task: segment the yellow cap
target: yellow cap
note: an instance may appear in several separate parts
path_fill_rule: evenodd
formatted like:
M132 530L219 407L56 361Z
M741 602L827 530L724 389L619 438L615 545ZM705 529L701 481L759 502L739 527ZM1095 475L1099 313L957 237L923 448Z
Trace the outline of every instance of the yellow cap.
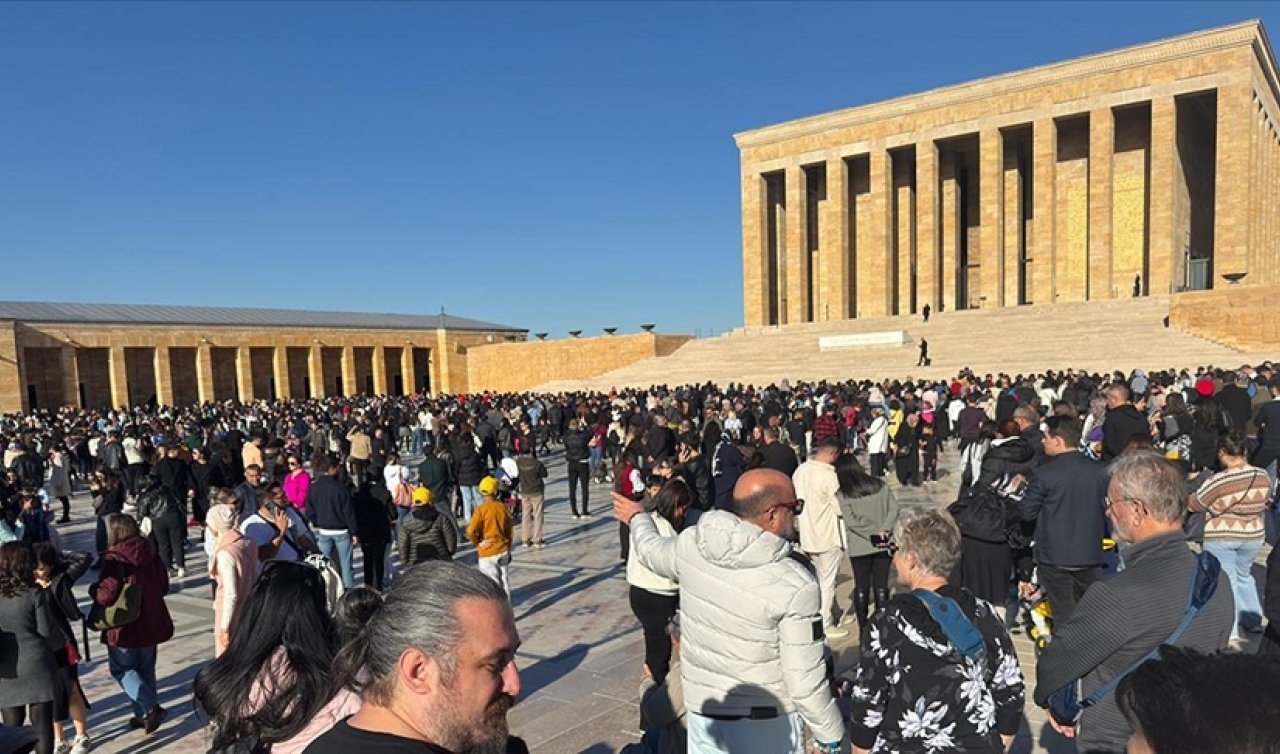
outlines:
M432 495L430 489L424 486L420 486L414 489L412 497L413 503L415 505L426 505L431 503Z
M490 496L496 494L499 488L499 484L496 478L489 476L485 476L479 483L478 487L480 494Z

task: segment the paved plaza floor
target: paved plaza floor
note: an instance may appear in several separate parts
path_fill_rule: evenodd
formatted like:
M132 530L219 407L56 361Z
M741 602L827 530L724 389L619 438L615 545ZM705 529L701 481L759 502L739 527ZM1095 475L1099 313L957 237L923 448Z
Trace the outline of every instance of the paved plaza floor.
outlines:
M546 460L550 471L546 508L546 549L514 552L510 572L517 625L523 644L518 656L522 685L520 699L510 716L512 732L525 738L533 751L546 754L611 753L639 739L637 693L644 651L640 628L630 609L623 565L619 560L618 526L611 516L607 487L592 486L591 519L575 522L569 512L563 459L558 451ZM82 671L83 684L92 705L90 731L99 752L204 752L208 748L202 721L192 707L191 682L198 669L213 656L211 591L202 550L188 551L188 575L167 600L177 626L176 637L158 650L161 700L170 717L152 737L127 729L128 702L108 674L104 648L94 643L92 661ZM1025 720L1013 752L1074 752L1074 745L1049 729L1043 712L1028 702ZM896 481L890 482L904 504L944 505L954 498L958 481L950 474L935 485L898 490ZM74 523L64 529L72 546L92 550L92 527L88 497L82 493L73 499ZM841 672L852 666L857 657L856 637L833 640ZM1029 689L1034 679L1035 661L1030 642L1019 634L1015 639ZM851 577L847 561L840 574L839 606L848 608ZM958 463L954 451L945 451L939 466L954 469ZM81 596L95 574L91 572L76 589ZM473 549L460 554L462 561L475 563Z

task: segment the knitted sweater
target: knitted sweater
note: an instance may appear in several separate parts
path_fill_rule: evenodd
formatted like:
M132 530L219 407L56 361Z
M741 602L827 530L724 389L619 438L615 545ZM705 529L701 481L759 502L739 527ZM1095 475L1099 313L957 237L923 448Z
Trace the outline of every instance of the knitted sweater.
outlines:
M1205 539L1261 539L1265 533L1264 511L1271 492L1270 482L1265 472L1253 466L1246 465L1237 469L1229 469L1215 474L1190 496L1188 508L1194 512L1205 511Z
M505 504L494 500L489 500L480 505L474 512L467 529L467 536L477 547L478 557L492 557L508 552L513 538L513 519ZM486 547L480 544L486 541L490 544Z

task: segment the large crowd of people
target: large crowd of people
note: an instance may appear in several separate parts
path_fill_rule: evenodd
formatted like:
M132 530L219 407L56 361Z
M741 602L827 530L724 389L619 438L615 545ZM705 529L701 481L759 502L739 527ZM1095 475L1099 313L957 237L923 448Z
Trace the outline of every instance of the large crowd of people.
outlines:
M81 621L101 638L112 674L130 703L129 727L151 736L167 719L158 694L157 653L175 635L165 596L188 578L187 551L203 546L213 584L212 661L198 672L192 690L217 752L524 751L505 723L520 690L509 574L513 551L544 548L549 457L563 455L571 516L581 521L612 505L631 606L644 639L641 752L837 752L1005 751L1019 731L1027 688L1011 636L1034 613L1041 650L1031 697L1082 752L1173 751L1216 725L1239 752L1277 751L1280 726L1244 697L1194 725L1160 686L1233 683L1236 656L1259 633L1260 655L1242 677L1260 688L1280 681L1280 574L1268 560L1262 601L1254 564L1275 526L1276 461L1280 456L1280 373L1266 363L1243 368L1097 374L1069 370L1030 375L979 375L966 369L952 379L680 386L578 393L334 398L102 410L60 409L0 417L4 473L0 491L0 751L84 754L93 746L79 675ZM93 500L94 551L78 553L63 540L74 494ZM952 473L959 492L941 508L901 504L903 488L931 488ZM838 678L830 644L857 632L857 666ZM85 578L91 609L83 616L71 588ZM846 600L836 587L846 557L854 580ZM942 451L953 446L958 462L942 469Z

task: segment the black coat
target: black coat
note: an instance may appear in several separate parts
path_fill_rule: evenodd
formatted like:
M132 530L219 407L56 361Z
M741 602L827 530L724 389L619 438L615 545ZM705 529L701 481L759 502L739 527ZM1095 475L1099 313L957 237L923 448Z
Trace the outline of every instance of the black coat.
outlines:
M397 515L391 496L384 485L371 482L363 482L352 497L357 525L357 532L362 545L374 545L387 544L392 541L392 522Z
M566 461L570 462L587 460L589 455L588 444L591 436L589 432L580 429L576 431L571 431L565 434L563 438L563 442Z
M478 485L485 471L482 459L471 444L463 442L457 444L453 451L454 476L458 485L470 487Z
M1038 468L1023 497L1020 510L1023 521L1035 522L1034 546L1036 562L1061 567L1087 567L1101 564L1103 554L1101 542L1107 528L1104 504L1108 481L1105 466L1081 453L1073 451L1049 458Z
M354 535L358 534L358 524L350 493L346 486L326 475L322 475L313 481L308 490L305 507L310 523L317 529L344 530Z
M977 484L991 486L998 482L1004 474L1020 474L1029 475L1034 468L1034 453L1027 441L1019 436L997 445L992 445L983 456Z
M757 452L762 457L763 467L778 471L790 477L794 474L799 464L796 454L791 447L780 442L765 443Z

